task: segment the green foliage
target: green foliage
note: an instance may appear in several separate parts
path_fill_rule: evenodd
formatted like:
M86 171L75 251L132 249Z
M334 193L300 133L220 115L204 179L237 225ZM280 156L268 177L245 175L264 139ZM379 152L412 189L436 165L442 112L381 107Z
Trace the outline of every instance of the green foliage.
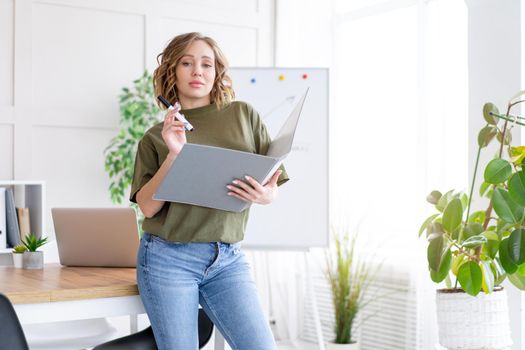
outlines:
M19 254L23 253L28 250L27 249L23 244L19 244L14 247L13 248L12 252L15 253Z
M332 233L334 241L334 246L332 251L325 251L327 267L325 271L325 275L331 287L332 297L335 313L335 330L336 338L334 342L337 344L348 344L353 343L352 328L358 312L364 307L365 303L363 299L366 291L373 277L367 262L357 255L355 250L358 234L350 236L347 230L339 232L332 226Z
M430 277L436 283L450 280L450 272L466 293L475 296L481 292L490 293L507 278L517 288L525 291L525 166L525 146L512 147L511 131L514 124L523 125L521 117L516 117L509 114L512 107L524 101L519 99L525 92L521 92L510 100L506 115L500 115L497 107L490 103L484 104L483 117L487 123L480 131L478 137L478 154L469 195L451 190L442 195L440 191L433 191L427 196L427 200L438 211L425 219L418 232L419 237L425 231L428 242L427 255ZM483 180L479 189L479 195L491 199L487 209L470 213L472 199L481 150L489 145L495 139L499 144L499 154L484 167ZM505 149L509 159L503 159ZM503 125L497 125L500 119L504 120Z
M112 202L116 204L121 204L127 200L134 170L134 162L138 144L147 130L160 121L159 116L160 110L155 103L155 99L153 87L152 77L146 70L139 79L134 80L132 88L124 87L119 97L120 101L120 129L117 135L111 140L109 145L104 149L105 161L105 169L111 179L109 189ZM139 218L139 228L143 219L141 212L136 204L131 204L135 209Z
M47 243L47 237L43 238L38 238L35 234L31 233L27 235L26 235L24 239L22 241L23 246L30 252L35 252L39 248L42 246Z

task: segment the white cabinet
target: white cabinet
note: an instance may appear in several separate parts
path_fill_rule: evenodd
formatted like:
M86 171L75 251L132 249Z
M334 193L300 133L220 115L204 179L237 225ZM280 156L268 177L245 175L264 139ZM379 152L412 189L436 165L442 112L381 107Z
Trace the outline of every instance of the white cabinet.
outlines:
M41 236L44 234L45 222L45 209L44 205L45 201L45 181L18 181L20 180L4 181L0 180L0 187L9 188L13 188L15 207L24 207L29 208L30 224L31 232L36 234L37 236ZM12 264L11 247L7 247L9 248L0 250L0 265Z

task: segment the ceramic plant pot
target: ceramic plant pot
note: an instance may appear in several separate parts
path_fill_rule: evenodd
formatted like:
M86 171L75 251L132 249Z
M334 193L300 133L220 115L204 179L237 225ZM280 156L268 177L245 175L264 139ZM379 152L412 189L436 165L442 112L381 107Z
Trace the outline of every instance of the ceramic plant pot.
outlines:
M12 253L13 261L13 266L16 268L22 268L23 266L23 253Z
M23 268L26 269L43 269L43 252L41 251L38 251L34 252L24 252L23 255Z
M442 347L451 350L467 349L472 350L510 350L512 343L510 329L507 295L506 291L501 287L496 287L493 293L487 294L482 292L475 297L469 295L460 289L446 289L438 290L436 296L438 325L439 329L439 342Z
M330 342L329 341L326 345L326 350L357 350L359 349L359 345L356 341L356 343L348 344L338 344Z

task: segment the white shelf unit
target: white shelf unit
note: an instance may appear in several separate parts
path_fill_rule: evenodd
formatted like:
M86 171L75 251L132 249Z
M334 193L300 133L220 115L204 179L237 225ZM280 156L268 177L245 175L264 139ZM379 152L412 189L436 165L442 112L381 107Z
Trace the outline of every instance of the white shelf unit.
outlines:
M0 187L9 188L13 188L15 207L25 207L29 208L30 224L31 232L36 234L37 236L41 236L44 234L45 222L45 182L43 181L0 180ZM0 249L0 254L11 253L13 247L9 247L6 249ZM0 255L0 265L2 260Z

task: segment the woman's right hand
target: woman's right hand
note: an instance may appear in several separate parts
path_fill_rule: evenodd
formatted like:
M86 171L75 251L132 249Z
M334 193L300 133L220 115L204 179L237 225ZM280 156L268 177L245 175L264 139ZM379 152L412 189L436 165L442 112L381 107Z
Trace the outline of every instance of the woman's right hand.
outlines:
M168 111L165 116L164 123L162 131L162 137L168 148L169 152L172 156L178 155L186 142L186 135L184 126L184 122L179 121L175 118L175 114L181 109L174 106L174 109Z

